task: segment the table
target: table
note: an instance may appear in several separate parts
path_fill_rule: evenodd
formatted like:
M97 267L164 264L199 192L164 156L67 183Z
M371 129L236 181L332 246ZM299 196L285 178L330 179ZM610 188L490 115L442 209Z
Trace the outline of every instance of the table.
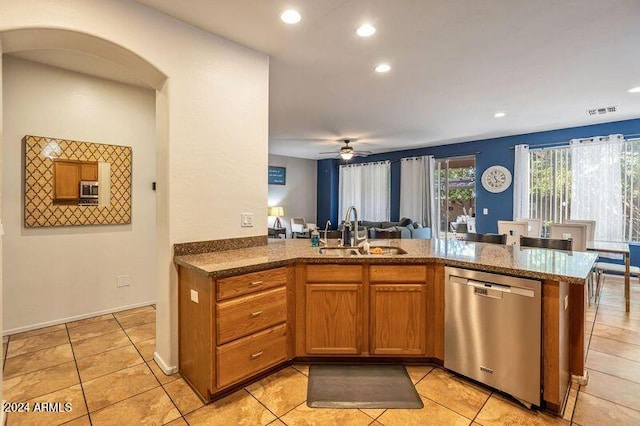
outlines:
M594 241L587 243L587 250L604 253L622 254L624 258L625 268L625 308L626 312L630 312L630 256L629 245L626 243L614 242Z
M286 228L268 228L268 237L277 238L279 238L280 235L284 235L285 240L286 238Z

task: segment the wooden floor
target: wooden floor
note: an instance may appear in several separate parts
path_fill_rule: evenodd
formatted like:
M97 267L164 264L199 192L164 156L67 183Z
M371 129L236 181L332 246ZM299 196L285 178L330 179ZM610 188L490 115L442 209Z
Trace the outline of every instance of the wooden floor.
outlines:
M631 313L624 313L623 280L618 277L606 276L599 305L588 308L587 319L589 385L580 387L574 386L563 418L553 417L524 407L498 393L431 365L406 367L426 408L410 410L313 409L306 406L308 365L298 364L288 367L213 404L204 406L178 374L165 376L152 359L155 346L155 308L146 307L14 335L5 344L3 399L14 402L30 402L32 410L35 402L70 402L73 410L67 412L9 414L7 424L68 425L131 425L136 424L207 425L387 425L470 425L520 424L640 425L640 287L637 280L632 281Z

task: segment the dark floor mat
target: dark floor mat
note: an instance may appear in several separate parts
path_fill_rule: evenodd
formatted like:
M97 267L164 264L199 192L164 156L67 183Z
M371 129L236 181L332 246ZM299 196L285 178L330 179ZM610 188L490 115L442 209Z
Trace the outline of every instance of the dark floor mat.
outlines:
M404 366L400 365L378 365L326 364L314 364L310 366L307 395L307 406L317 408L422 408L423 404Z

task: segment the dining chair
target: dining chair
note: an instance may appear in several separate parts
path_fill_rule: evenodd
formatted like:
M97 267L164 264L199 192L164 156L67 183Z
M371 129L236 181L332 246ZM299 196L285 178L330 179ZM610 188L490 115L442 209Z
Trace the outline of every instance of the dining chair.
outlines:
M528 222L510 221L498 221L498 234L506 234L506 245L514 245L516 246L520 244L520 237L528 235Z
M586 225L587 229L586 234L587 232L587 242L593 242L595 239L595 235L596 221L594 220L565 220L564 223L569 224L582 224Z
M400 239L402 235L402 232L398 230L384 230L373 228L369 228L369 239Z
M465 241L478 242L498 244L505 244L508 237L504 234L491 234L471 233L467 233L463 235Z
M528 225L527 232L526 236L531 237L539 238L542 234L542 219L518 218L520 219L516 219L516 222L526 222Z
M602 262L598 261L595 266L596 272L596 286L595 295L596 301L599 296L603 277L605 272L622 273L622 274L626 273L626 268L624 264L616 263ZM640 283L640 243L629 243L630 275L638 277Z
M291 230L292 238L296 238L302 236L309 236L309 228L304 218L291 218Z
M587 225L583 224L567 224L569 223L557 224L554 223L549 226L550 232L549 237L552 239L571 239L572 243L573 251L586 251L588 238L587 233Z
M520 247L543 248L559 250L572 251L572 240L568 239L537 238L521 236L520 241Z

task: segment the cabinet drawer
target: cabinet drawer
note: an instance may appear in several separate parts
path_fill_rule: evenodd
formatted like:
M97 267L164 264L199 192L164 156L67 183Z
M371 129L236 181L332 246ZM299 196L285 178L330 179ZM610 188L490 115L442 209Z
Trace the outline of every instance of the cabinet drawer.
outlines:
M220 388L239 381L287 359L287 346L286 325L282 324L266 330L227 344L217 348L217 359L218 363L217 386Z
M287 276L287 272L286 268L279 268L225 278L217 280L217 300L223 300L262 290L279 286L286 284Z
M219 303L217 313L217 344L223 344L258 331L286 321L287 312L286 299L286 287L281 287Z
M372 265L370 268L370 282L398 282L402 283L413 282L424 282L426 279L427 266L423 265Z
M354 282L362 282L362 265L308 265L306 269L306 282L327 282L331 283Z

